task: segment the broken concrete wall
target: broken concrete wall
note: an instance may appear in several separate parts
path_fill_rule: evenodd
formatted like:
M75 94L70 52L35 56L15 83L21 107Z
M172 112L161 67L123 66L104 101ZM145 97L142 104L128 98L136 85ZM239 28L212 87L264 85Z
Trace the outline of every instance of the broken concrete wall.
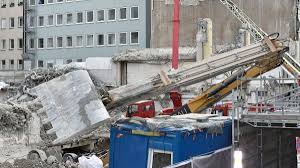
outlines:
M180 46L196 46L196 38L197 29L196 22L198 18L211 18L213 23L213 38L214 50L218 49L220 45L227 45L236 44L238 38L239 30L242 26L238 20L221 4L219 0L206 0L201 2L196 6L181 6L180 23ZM289 37L295 40L297 35L296 22L296 0L232 0L238 4L241 9L244 10L247 15L264 30L268 33L280 32L280 38L285 38ZM152 31L151 46L155 48L158 47L168 47L172 45L172 31L173 9L173 5L166 5L164 0L153 0L152 21Z
M47 134L53 135L54 144L60 143L67 139L72 137L87 129L92 128L102 121L109 118L109 116L101 100L100 100L94 85L87 71L83 70L77 70L63 75L48 82L39 85L31 90L32 93L36 95L43 106L43 108L39 111L39 115L42 119L42 123L45 125L50 125L51 129L47 130Z
M40 118L34 113L30 113L30 118L22 117L17 117L21 115L18 115L11 112L5 116L1 115L0 118L5 120L8 122L1 121L0 144L0 163L5 161L12 162L17 158L22 158L26 157L30 150L34 149L38 145L42 142L40 136L41 126L40 122ZM10 106L5 105L1 103L1 112L3 112L3 106L7 106L9 108ZM21 124L17 118L19 118L23 121L25 125ZM18 122L9 122L8 121L12 119ZM8 117L9 114L12 117ZM22 126L18 126L20 123Z

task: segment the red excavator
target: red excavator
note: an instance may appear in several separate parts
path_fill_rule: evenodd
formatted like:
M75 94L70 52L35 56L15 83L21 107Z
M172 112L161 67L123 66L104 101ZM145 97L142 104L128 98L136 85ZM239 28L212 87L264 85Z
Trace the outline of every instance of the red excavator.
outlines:
M129 104L127 108L126 117L136 117L147 118L151 118L155 117L156 112L155 111L155 107L154 100L145 100ZM163 109L159 115L171 115L174 111L175 110L181 107L182 107L182 94L177 91L171 91L169 94L171 101L172 99L173 104L173 108L167 108Z

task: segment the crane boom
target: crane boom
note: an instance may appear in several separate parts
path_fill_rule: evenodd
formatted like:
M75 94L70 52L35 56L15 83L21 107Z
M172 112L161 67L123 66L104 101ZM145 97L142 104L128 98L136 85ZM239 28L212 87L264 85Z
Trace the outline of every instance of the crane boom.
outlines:
M258 63L261 59L269 58L274 55L279 55L287 49L283 45L283 41L275 39L271 39L267 38L254 44L240 48L224 53L216 55L202 61L191 66L179 69L176 73L171 72L170 74L162 73L146 80L123 86L109 91L108 93L111 101L106 107L110 109L143 99L146 99L164 93L171 91L173 89L183 86L187 86L198 83L202 81L235 69L242 66L246 65L248 66L254 63Z
M226 6L229 11L242 23L248 26L249 31L252 36L253 36L255 41L259 41L265 38L265 37L269 35L261 29L255 22L251 20L251 18L246 15L233 1L229 0L220 0L221 3L225 6ZM300 64L287 52L283 54L283 58L284 62L283 65L285 70L286 70L296 77L297 78L299 78L300 76Z
M172 115L178 115L190 113L198 113L203 111L214 104L222 99L231 93L233 89L237 88L242 82L241 78L253 78L258 76L261 74L276 68L282 64L282 59L277 55L275 55L270 58L265 60L263 60L257 64L252 66L249 68L245 70L241 69L236 72L228 78L226 79L222 82L214 85L208 89L199 96L198 96L180 108L174 111ZM245 80L244 79L243 84L247 84L250 80Z

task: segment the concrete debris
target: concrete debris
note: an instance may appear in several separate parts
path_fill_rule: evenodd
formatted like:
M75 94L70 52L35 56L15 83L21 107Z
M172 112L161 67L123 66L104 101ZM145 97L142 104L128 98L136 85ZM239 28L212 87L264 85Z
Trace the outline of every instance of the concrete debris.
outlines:
M28 88L32 88L40 84L44 83L62 75L73 71L76 70L80 69L80 68L72 66L66 66L68 67L63 67L59 69L36 69L29 72L30 73L26 75L24 80L21 85L24 87Z
M126 61L127 62L137 62L153 64L162 64L166 63L171 62L172 58L172 49L170 48L158 48L152 49L154 48L149 48L147 49L130 49L125 52L126 53L121 53L113 58L113 61L116 62ZM179 48L179 60L182 61L182 60L187 61L195 61L196 57L196 49L191 47L183 47Z
M31 89L31 93L37 94L38 100L43 104L43 109L40 115L42 119L42 124L51 124L51 129L47 131L47 134L54 134L57 138L53 142L54 144L63 142L65 140L81 132L85 132L87 128L88 129L94 127L102 121L109 118L108 112L97 94L95 87L92 81L89 76L88 72L84 70L77 70L61 76Z
M0 162L0 168L67 168L70 167L65 164L59 163L58 162L48 163L41 160L37 160L23 159L16 159L14 162L14 163L5 162L1 164ZM74 164L73 163L73 168L77 168L79 167Z
M10 104L0 104L0 133L2 132L6 132L15 131L22 128L26 127L29 119L30 119L30 112L26 107L22 107L21 105L14 104L8 105Z

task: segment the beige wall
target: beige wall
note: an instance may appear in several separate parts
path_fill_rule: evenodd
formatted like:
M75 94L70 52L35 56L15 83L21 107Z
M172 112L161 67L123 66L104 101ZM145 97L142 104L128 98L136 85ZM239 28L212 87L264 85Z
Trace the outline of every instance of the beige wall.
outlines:
M241 25L237 19L221 4L219 0L205 0L197 6L181 6L180 25L180 46L195 46L196 26L197 18L211 18L213 23L213 41L214 49L219 45L233 44L236 43L238 35L238 31L241 27ZM253 19L253 21L263 28L268 33L279 32L282 38L291 37L289 38L296 39L296 0L232 0L239 5L242 10ZM152 47L168 47L172 45L172 27L173 5L165 5L165 0L153 0L152 21L152 35L151 43Z
M0 26L2 26L1 24L1 20L2 18L6 18L6 28L4 29L0 28L0 70L1 70L18 69L18 64L20 59L22 59L22 49L19 49L18 40L18 39L22 39L23 35L23 28L18 26L18 18L19 16L23 16L23 6L18 6L17 0L14 7L10 7L9 3L8 5L7 3L6 8L0 8ZM15 27L13 28L9 28L9 19L10 17L14 17ZM10 50L9 47L9 39L14 39L14 49ZM2 51L2 39L6 39L6 49ZM10 68L10 60L14 60L14 66ZM5 69L3 65L2 64L2 60L6 60L6 65Z

